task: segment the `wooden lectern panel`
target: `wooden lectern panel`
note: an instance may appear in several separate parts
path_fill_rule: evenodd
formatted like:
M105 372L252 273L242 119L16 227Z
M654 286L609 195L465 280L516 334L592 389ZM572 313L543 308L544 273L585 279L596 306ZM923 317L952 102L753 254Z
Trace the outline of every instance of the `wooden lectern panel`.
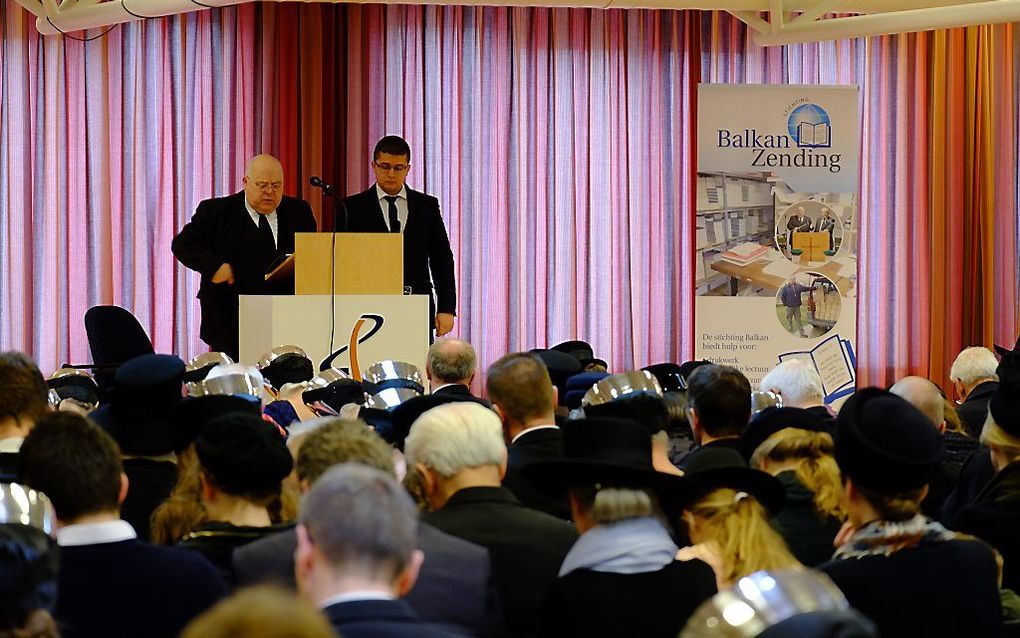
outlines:
M331 253L334 249L334 237L332 233L296 233L295 238L295 294L302 295L314 294L361 295L403 295L403 239L400 233L336 233L335 238L335 280L332 292L330 272Z

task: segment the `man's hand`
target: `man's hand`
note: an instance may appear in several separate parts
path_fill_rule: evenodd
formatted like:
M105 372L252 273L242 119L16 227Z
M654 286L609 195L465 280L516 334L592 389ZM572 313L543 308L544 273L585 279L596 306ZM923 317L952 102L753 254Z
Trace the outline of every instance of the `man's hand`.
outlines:
M442 337L451 332L454 326L455 318L453 314L447 313L437 313L435 317L435 327L437 336Z
M230 284L234 284L235 282L234 276L231 265L228 263L223 263L210 279L213 284L227 283Z

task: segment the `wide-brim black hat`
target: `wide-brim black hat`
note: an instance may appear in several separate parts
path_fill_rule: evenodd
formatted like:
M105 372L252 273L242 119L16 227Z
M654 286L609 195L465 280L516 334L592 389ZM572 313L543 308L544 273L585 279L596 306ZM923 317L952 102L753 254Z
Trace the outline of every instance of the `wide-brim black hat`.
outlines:
M220 416L236 412L260 416L262 409L260 399L251 395L205 395L196 397L187 397L172 409L170 416L175 451L179 453L194 441L205 426L210 422Z
M174 451L173 424L169 417L171 411L182 399L183 379L185 363L176 356L161 354L146 354L130 360L119 367L114 376L110 402L89 414L89 418L106 430L118 444L125 455L160 456Z
M664 392L684 392L686 389L686 377L681 366L678 363L662 363L647 366L641 369L648 372L654 376L662 388Z
M562 457L546 461L539 461L523 466L522 472L526 479L546 494L560 496L571 486L594 486L601 488L653 489L659 494L664 506L684 500L690 491L684 477L659 472L654 469L651 460L651 440L646 430L631 420L617 418L595 417L569 421L563 425L564 453Z
M763 410L753 417L741 437L741 453L748 462L756 449L772 435L784 429L797 429L815 432L830 432L829 424L818 415L805 409L789 407L768 407Z
M989 411L996 424L1003 430L1014 437L1020 438L1020 338L1012 351L996 345L996 351L1000 354L1001 359L996 371L999 380L999 384L989 401Z
M552 346L550 350L561 352L572 356L580 361L594 358L594 352L592 346L586 342L581 340L571 340Z
M692 506L700 499L716 489L727 488L746 493L752 496L773 515L779 512L785 504L785 490L781 482L773 476L763 471L747 467L740 453L731 448L700 448L692 454L685 468L685 477L692 485L690 496L684 507Z

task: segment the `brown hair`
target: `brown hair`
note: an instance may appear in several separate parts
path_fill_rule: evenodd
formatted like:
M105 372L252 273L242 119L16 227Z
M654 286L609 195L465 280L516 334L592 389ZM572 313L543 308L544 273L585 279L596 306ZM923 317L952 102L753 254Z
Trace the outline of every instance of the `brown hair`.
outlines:
M512 353L501 358L488 367L486 385L490 400L509 418L518 422L522 422L541 417L553 411L553 385L545 364L538 358L528 353Z
M783 462L796 461L795 473L797 480L813 494L815 509L820 515L845 520L847 514L842 504L842 483L838 466L834 458L834 443L830 434L793 428L786 428L773 434L756 449L751 459L751 465L761 469L765 461Z
M944 403L943 414L947 432L951 432L963 434L967 434L955 405L952 401L947 398L943 398Z
M201 489L199 479L199 465L194 445L189 445L178 457L178 480L169 497L154 510L150 518L150 533L152 542L167 545L174 545L189 532L208 520L208 514L201 502Z
M860 494L877 512L881 520L897 522L910 520L919 514L921 509L921 502L926 488L890 494L879 493L855 484L855 488Z
M43 416L48 410L48 396L49 390L43 377L33 360L23 353L15 351L0 352L0 386L3 390L0 394L0 418L9 417L18 420L25 418L34 422Z
M54 619L48 611L40 608L30 611L23 627L11 629L0 629L0 638L59 638L59 633Z
M242 590L224 600L190 622L181 634L181 638L233 638L237 636L248 638L335 638L336 634L327 619L309 603L290 592L278 587L263 586Z
M752 496L727 488L719 488L704 496L688 509L696 523L691 527L692 541L708 543L718 549L722 573L716 575L720 581L731 583L749 574L762 570L781 569L800 565L788 549L782 537L771 527L764 507Z
M392 448L362 420L343 421L338 419L324 424L309 434L298 449L295 469L298 479L312 484L322 475L333 466L341 463L354 462L371 466L392 476L395 474Z

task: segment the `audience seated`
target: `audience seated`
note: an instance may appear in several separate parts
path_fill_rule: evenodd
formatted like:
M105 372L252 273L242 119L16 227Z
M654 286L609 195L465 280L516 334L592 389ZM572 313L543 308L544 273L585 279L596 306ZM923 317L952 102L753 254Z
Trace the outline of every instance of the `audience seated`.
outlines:
M569 521L570 515L566 501L561 495L551 496L524 476L522 468L537 461L559 458L563 450L563 436L555 421L555 412L557 392L542 361L530 353L515 353L504 356L489 367L486 382L488 394L493 403L493 408L502 420L505 438L508 442L507 468L502 484L524 505Z
M683 517L692 546L680 550L679 557L684 560L701 559L714 569L718 589L722 590L735 584L740 578L761 570L775 570L796 567L800 565L790 552L782 538L769 524L769 518L781 511L785 499L783 485L774 477L764 472L747 467L739 453L729 448L707 448L688 463L686 477L692 486L684 505Z
M965 349L959 353L951 366L949 376L957 397L961 402L958 408L959 415L968 434L975 439L979 438L988 412L988 401L999 385L996 373L998 362L993 352L986 347L974 346Z
M1004 561L1002 587L1020 592L1020 349L1004 354L998 368L999 384L989 401L989 411L981 436L981 442L989 448L991 462L996 473L991 481L978 495L973 505L965 508L949 523L952 528L985 540L999 551Z
M660 504L679 501L687 486L683 478L656 471L651 462L651 442L646 429L629 420L608 418L586 418L564 424L564 455L561 459L534 463L523 471L537 483L567 492L574 523L580 536L565 557L544 605L540 634L546 636L610 637L631 635L649 638L674 638L697 607L716 592L713 569L700 560L676 561L678 547L664 521L667 517Z
M996 559L992 549L978 540L963 539L920 514L920 505L930 480L937 474L942 460L942 442L937 431L920 411L899 397L880 389L864 388L848 399L838 414L835 455L844 479L844 503L848 512L848 523L832 561L820 567L844 593L851 605L874 621L882 636L998 636L1002 627Z
M799 359L790 359L780 363L762 378L759 389L763 392L771 392L781 398L781 406L803 409L823 420L830 429L835 426L835 419L824 402L824 392L820 375L814 367Z
M747 427L751 412L751 388L747 379L737 368L714 364L700 364L686 377L688 417L696 445L680 462L680 469L684 469L703 449L722 448L739 449L741 445L740 437Z
M422 517L424 521L443 531L488 548L508 630L512 636L532 636L538 632L538 614L546 594L556 577L563 558L578 536L571 525L546 513L524 507L501 483L506 468L507 454L500 421L493 411L472 403L454 403L437 407L422 415L412 428L405 445L405 452L409 466L416 466L421 476L422 489L432 509Z
M431 345L427 354L425 371L431 387L431 396L448 396L457 397L463 400L472 400L488 407L490 403L471 394L470 387L474 380L477 366L477 357L474 349L469 342L456 339L447 338L437 340Z
M0 440L0 481L17 481L17 455L23 441L38 419L48 412L48 388L42 375L33 361L21 352L11 351L0 353Z
M961 466L950 461L947 457L945 441L947 435L945 416L945 400L937 386L927 379L915 376L908 376L898 381L890 388L890 392L909 402L927 418L943 438L943 458L938 472L928 485L928 492L922 503L921 511L928 518L936 518L941 514L944 504L958 483Z
M765 438L759 443L751 441L747 448L754 448L751 458L751 466L774 475L782 484L785 491L785 504L771 522L800 563L813 567L828 561L834 552L833 542L846 516L841 503L842 489L839 472L834 457L834 443L823 420L805 410L785 407L765 409L751 424L745 436L746 443L752 435Z
M185 363L173 355L149 354L137 357L119 366L114 374L109 402L90 414L89 418L106 430L116 441L123 456L122 463L132 489L121 507L121 517L133 527L141 540L150 540L150 518L155 509L168 498L176 483L178 471L175 452L175 424L171 417L174 408L181 402Z
M350 463L333 467L317 480L304 497L297 529L296 576L299 588L303 595L324 611L336 630L345 638L403 637L442 638L458 636L421 620L406 602L398 599L413 587L425 555L416 548L418 514L413 502L392 475L364 465Z
M177 545L203 553L220 571L229 587L233 582L232 555L236 548L284 529L288 525L273 525L268 507L271 501L279 498L283 479L291 472L293 462L284 440L274 428L258 417L240 413L230 413L214 419L203 429L195 443L199 467L200 494L208 517L206 522L187 533Z
M25 440L19 454L20 473L27 485L47 495L53 503L58 523L57 541L61 549L55 615L66 638L77 636L175 637L191 619L225 595L225 586L217 570L202 556L183 550L150 545L139 540L130 525L119 518L119 507L130 488L115 441L100 428L72 412L58 412L44 416Z
M417 584L404 598L419 615L426 620L478 636L497 635L502 622L493 585L488 552L484 548L445 533L421 522L418 527L418 549L423 551L426 559L419 573ZM329 468L342 463L361 463L393 475L394 464L392 451L380 437L363 422L330 419L305 436L297 451L295 470L302 491L306 492ZM233 562L239 586L262 582L273 582L295 588L294 555L297 539L295 529L290 529L253 542L234 551Z
M277 587L263 586L240 591L219 603L191 622L181 634L181 638L337 638L337 634L329 622L313 605L289 591Z
M316 416L311 409L306 406L303 400L303 392L308 388L304 383L314 378L314 365L302 348L288 345L275 348L263 355L258 362L258 368L266 383L267 392L272 400L265 407L266 414L282 427L287 428L293 423L311 419Z

